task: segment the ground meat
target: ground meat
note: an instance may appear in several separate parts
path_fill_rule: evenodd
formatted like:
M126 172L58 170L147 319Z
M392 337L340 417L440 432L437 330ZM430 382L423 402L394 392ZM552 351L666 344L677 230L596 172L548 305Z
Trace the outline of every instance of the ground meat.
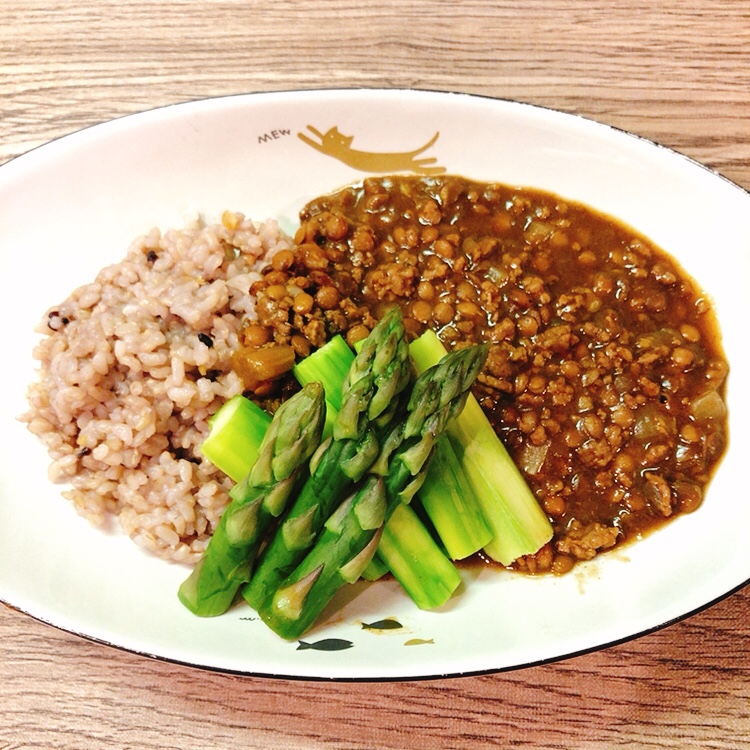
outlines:
M556 547L559 552L571 555L577 559L582 560L592 559L600 551L614 546L620 533L616 527L609 527L596 522L583 526L577 521L572 521L565 536L557 541Z

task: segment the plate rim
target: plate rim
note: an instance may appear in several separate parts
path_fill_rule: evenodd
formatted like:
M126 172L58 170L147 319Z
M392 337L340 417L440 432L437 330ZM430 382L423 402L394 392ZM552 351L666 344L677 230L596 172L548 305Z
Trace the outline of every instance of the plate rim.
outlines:
M510 97L495 96L481 93L416 87L382 87L376 86L324 87L276 89L230 93L211 97L196 97L126 113L75 128L50 139L8 159L0 165L0 170L58 142L76 138L92 129L109 127L127 120L152 116L178 109L200 108L207 105L242 99L282 99L286 96L315 95L343 95L355 93L369 96L374 94L407 96L412 94L442 98L462 98L496 103L543 112L556 116L577 119L593 127L610 131L674 155L720 179L728 186L739 190L750 198L750 186L746 188L720 172L718 168L712 167L677 149L647 136L602 121L592 116Z
M505 666L471 670L400 676L360 676L314 675L274 673L199 664L122 645L57 624L0 598L0 602L9 609L44 625L92 644L109 648L119 652L167 664L210 673L266 680L278 680L298 682L372 684L376 683L434 682L440 680L481 677L508 673L555 664L602 651L632 642L661 631L685 621L717 605L750 586L750 577L743 582L708 602L692 610L640 631L599 644L550 657Z
M591 127L623 136L676 157L720 180L728 187L739 190L745 198L750 199L750 190L726 177L717 170L673 148L646 137L575 112L568 112L551 107L512 99L474 93L415 88L361 87L284 89L270 91L242 92L213 97L197 98L158 106L90 124L58 136L11 158L0 166L0 180L13 171L12 165L24 164L34 158L38 152L61 142L68 142L84 137L93 129L107 129L128 121L145 119L179 110L200 109L241 100L277 100L280 104L287 97L360 94L366 96L376 95L419 96L458 100L476 100L539 112L572 121L577 120ZM0 595L0 601L11 609L59 630L98 644L165 662L213 672L273 679L312 681L379 682L421 681L502 673L556 662L595 652L640 638L698 614L745 588L750 582L749 577L736 586L705 603L680 615L623 637L552 657L504 666L464 671L455 671L408 676L308 676L301 674L280 674L212 666L160 655L122 645L63 626L9 602Z

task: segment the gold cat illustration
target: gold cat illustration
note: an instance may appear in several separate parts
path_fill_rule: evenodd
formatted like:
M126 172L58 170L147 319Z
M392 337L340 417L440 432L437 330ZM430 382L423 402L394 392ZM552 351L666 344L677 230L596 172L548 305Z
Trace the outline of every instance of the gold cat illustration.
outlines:
M319 142L312 139L304 133L298 133L298 137L304 142L319 151L338 160L351 167L360 171L386 173L409 171L425 175L433 175L445 173L445 167L433 166L437 161L435 157L423 158L415 158L432 146L440 136L438 131L423 147L407 152L383 153L362 151L350 148L354 137L341 134L335 126L323 133L308 124L307 129L318 138Z

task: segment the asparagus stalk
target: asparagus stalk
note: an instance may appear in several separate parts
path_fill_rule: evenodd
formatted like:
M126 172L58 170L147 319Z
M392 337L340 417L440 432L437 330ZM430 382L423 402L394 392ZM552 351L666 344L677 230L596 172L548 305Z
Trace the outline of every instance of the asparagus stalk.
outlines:
M183 604L195 614L208 617L220 614L229 608L240 585L249 579L254 556L271 523L281 514L299 476L320 440L325 417L324 391L319 384L309 384L278 408L261 443L259 456L248 475L230 491L231 502L225 510L203 556L179 590L178 595Z
M437 439L444 431L449 421L463 409L468 392L487 356L487 347L479 346L453 351L436 366L425 371L416 381L408 404L406 418L396 424L385 441L373 471L356 492L347 498L326 522L323 532L312 549L259 610L260 617L277 633L287 639L299 638L314 622L341 586L357 580L370 562L380 542L384 525L402 501L408 504L421 485Z
M378 456L379 450L375 429L383 430L393 417L399 394L404 390L411 377L411 367L401 311L394 307L374 328L353 361L342 386L341 407L333 425L333 434L318 450L311 461L309 477L264 551L249 584L243 588L243 597L258 611L286 576L290 574L312 546L329 516L354 488Z
M344 380L342 387L342 402L335 422L333 435L336 440L359 438L372 423L379 427L388 426L399 403L399 396L410 383L412 372L402 315L400 308L395 307L390 309L373 329L358 352Z
M376 550L376 552L362 573L361 577L365 580L373 582L380 579L390 572L388 565L387 566Z
M550 523L519 470L510 457L475 398L470 396L462 413L448 429L447 434L478 500L485 518L492 529L493 537L484 547L485 554L506 566L521 556L535 553L551 539L553 531ZM433 331L428 331L411 344L410 351L418 370L432 365L445 354L445 348Z
M209 420L209 433L200 448L202 454L218 468L236 482L244 478L258 457L261 443L271 421L271 416L254 403L241 395L236 395L223 404Z
M317 350L297 363L293 369L293 374L300 384L304 385L310 382L321 382L325 391L327 407L326 424L324 430L324 438L328 438L332 434L334 422L342 404L342 385L355 357L349 346L341 336L337 335Z
M436 454L418 496L420 502L451 558L457 560L466 558L480 550L492 540L493 532L486 520L480 505L453 446L447 435L443 435L436 445Z
M324 389L326 400L330 410L336 415L341 408L343 396L342 385L355 358L354 354L341 335L336 335L316 351L299 361L293 368L293 374L302 386L310 382L320 382Z
M455 566L436 545L432 536L410 505L399 503L385 525L379 542L376 559L385 560L389 570L419 608L427 610L441 606L447 602L461 583L461 576ZM437 451L431 462L428 478L439 458Z

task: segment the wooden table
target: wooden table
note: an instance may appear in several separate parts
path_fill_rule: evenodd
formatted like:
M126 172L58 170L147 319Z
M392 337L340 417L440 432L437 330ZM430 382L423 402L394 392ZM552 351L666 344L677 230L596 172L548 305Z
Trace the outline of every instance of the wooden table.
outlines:
M275 0L175 0L169 4L146 0L6 0L0 9L0 163L68 132L118 116L179 101L240 92L325 87L409 87L470 92L525 101L581 114L665 143L750 189L750 0L656 1L513 0L358 0ZM610 748L750 748L750 591L744 589L693 618L629 643L554 664L494 676L391 684L289 682L213 674L154 661L84 641L0 606L0 748L311 748Z

